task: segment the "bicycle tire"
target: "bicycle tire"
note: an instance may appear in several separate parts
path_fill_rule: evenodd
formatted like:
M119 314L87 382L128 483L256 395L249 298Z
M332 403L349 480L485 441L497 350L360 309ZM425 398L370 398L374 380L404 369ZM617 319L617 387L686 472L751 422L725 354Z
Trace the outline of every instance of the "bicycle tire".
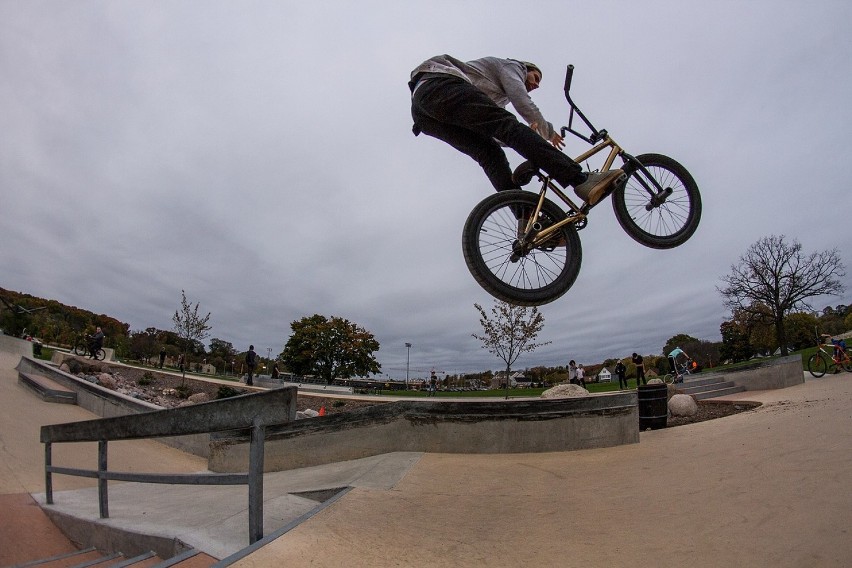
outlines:
M823 357L821 353L816 353L808 359L807 367L811 375L817 378L824 376L829 368L829 364L825 357Z
M75 355L82 356L89 354L89 350L86 346L82 344L79 344L74 347L73 351Z
M101 361L105 359L106 355L105 350L101 348L100 348L96 350L95 355L96 360L97 360Z
M847 358L840 363L840 365L844 370L848 372L852 372L852 360L851 360Z
M466 265L477 282L494 297L515 305L536 306L554 301L570 289L578 275L582 258L581 243L575 227L571 223L563 226L554 237L555 246L535 248L517 257L515 248L518 241L518 219L526 212L532 213L537 205L539 195L521 190L508 190L493 194L481 201L470 213L463 228L462 245ZM566 218L565 211L545 198L538 221L546 227Z
M697 229L701 219L702 207L700 193L696 183L688 170L672 158L659 154L643 154L636 158L663 188L672 188L672 194L661 204L650 207L650 196L642 183L647 183L647 175L631 162L625 163L623 167L629 179L614 190L612 202L615 215L624 231L639 243L654 249L667 249L676 247L687 241Z
M670 374L665 374L662 379L665 384L669 385L674 383L674 375Z

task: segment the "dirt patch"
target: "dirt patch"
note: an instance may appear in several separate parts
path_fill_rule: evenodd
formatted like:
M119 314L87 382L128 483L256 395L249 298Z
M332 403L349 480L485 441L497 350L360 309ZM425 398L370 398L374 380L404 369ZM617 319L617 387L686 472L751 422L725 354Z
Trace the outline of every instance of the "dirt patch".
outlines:
M698 411L696 415L689 417L669 417L667 421L667 427L673 427L705 421L728 416L752 410L758 406L758 403L704 400L703 400L697 401Z

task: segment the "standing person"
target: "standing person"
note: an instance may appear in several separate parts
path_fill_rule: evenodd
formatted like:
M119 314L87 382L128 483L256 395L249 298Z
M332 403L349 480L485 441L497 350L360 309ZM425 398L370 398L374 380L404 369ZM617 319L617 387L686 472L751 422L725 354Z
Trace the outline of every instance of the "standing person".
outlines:
M246 385L253 385L253 375L257 360L257 356L254 350L254 346L250 345L248 352L246 354L245 361L247 368L247 376Z
M585 372L584 368L582 364L577 366L576 373L577 379L578 381L584 389L588 389L587 388L584 378L585 378Z
M645 377L645 373L644 362L643 357L634 352L632 355L632 361L635 365L637 374L636 383L637 389L640 384L640 380L643 385L648 384Z
M184 372L185 362L185 356L182 352L179 356L178 361L178 367L182 374Z
M163 369L166 356L166 352L164 348L161 348L161 350L159 354L159 368Z
M275 362L272 367L271 376L272 379L279 379L280 375L279 367L277 362Z
M102 331L101 327L96 327L96 332L89 337L90 358L97 359L97 351L102 348L104 340L104 334Z
M435 396L437 388L437 377L434 371L431 372L429 387L429 392L428 396Z
M412 71L409 84L412 94L413 134L418 135L422 132L443 141L477 161L496 190L518 189L525 180L515 180L501 143L512 148L527 160L542 169L564 188L571 186L582 199L593 205L602 197L606 190L624 172L619 169L598 173L584 173L581 166L560 151L564 146L564 139L543 116L528 94L539 86L543 74L536 64L512 59L489 57L463 62L449 55L439 55L426 60ZM523 125L506 107L511 102L513 107L530 126Z
M621 360L619 360L614 369L619 381L619 389L623 390L628 388L627 385L627 381L625 376L626 370L625 366Z
M579 381L577 379L577 368L576 363L573 359L569 362L568 375L570 384L579 384Z

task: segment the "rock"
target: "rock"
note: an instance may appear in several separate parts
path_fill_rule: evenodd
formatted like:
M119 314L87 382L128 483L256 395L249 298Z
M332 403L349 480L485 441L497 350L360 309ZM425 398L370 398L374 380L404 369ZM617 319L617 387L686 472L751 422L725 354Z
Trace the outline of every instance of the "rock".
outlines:
M188 401L194 404L207 402L211 399L208 394L204 392L199 392L201 393L196 393L192 395L188 398Z
M71 372L69 367L67 363L65 362L63 362L58 369L62 371L70 374Z
M692 396L684 394L674 394L668 402L668 407L669 411L673 417L678 416L687 417L694 416L698 411L698 407L696 402Z
M317 417L319 416L319 412L315 410L311 409L305 409L303 412L305 418L310 418Z
M117 385L115 379L110 375L106 373L102 373L97 376L97 382L99 385L112 390L115 390Z
M664 381L662 379L658 378L653 378L649 380L648 379L647 384L651 385L652 384L663 384Z
M589 392L581 386L572 384L559 384L543 392L540 397L545 399L568 398L572 398L589 396Z

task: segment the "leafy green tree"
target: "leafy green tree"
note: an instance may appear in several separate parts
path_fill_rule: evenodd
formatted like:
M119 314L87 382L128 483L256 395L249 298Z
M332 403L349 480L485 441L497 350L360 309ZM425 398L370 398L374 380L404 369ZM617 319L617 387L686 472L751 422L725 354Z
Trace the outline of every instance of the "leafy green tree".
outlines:
M184 354L185 358L191 350L196 352L199 344L203 353L204 348L201 341L206 338L211 327L208 323L211 316L210 312L204 317L199 315L199 305L197 302L194 307L186 299L185 291L182 289L182 297L180 309L176 311L173 317L174 327L175 334L183 341ZM189 362L187 359L182 376L185 380L185 371Z
M329 319L319 313L291 323L292 334L279 357L290 371L298 375L313 375L323 378L329 385L336 378L349 378L378 373L382 370L373 353L379 349L379 344L371 333L359 326L343 318L333 316Z
M551 342L536 343L536 339L544 324L544 317L535 306L516 306L503 301L495 300L492 308L490 317L480 305L475 303L474 307L480 312L480 323L483 329L483 335L471 334L482 342L482 348L499 357L506 365L506 398L508 398L509 380L511 373L511 367L521 354L534 351L538 347L546 345Z
M151 333L151 328L144 331L132 332L129 344L129 352L132 357L147 362L159 352L159 343L155 332Z
M774 235L760 239L749 247L737 264L731 265L731 272L722 278L724 286L717 291L723 296L726 307L733 311L738 310L747 312L759 305L769 308L774 328L776 342L784 356L788 353L786 331L783 321L786 315L796 309L811 309L807 303L807 299L825 294L834 295L841 293L844 289L841 279L846 274L837 249L828 250L805 255L798 240L787 241L783 235L779 237Z
M736 321L725 321L720 326L720 332L722 336L722 346L720 350L720 356L721 360L730 360L734 362L747 360L753 353L753 349L749 341L749 331Z
M820 319L810 313L802 312L789 314L785 320L785 328L787 332L788 344L796 350L815 345L817 338L816 330L820 327L819 323Z

